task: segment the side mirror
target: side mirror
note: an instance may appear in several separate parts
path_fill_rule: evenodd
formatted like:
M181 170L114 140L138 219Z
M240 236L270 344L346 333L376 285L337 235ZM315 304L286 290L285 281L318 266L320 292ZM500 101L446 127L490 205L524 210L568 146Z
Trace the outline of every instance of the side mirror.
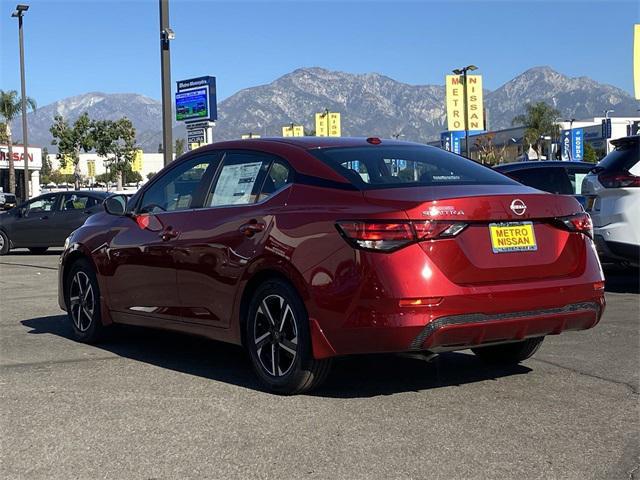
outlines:
M109 214L117 216L125 216L126 212L127 200L127 196L120 194L115 194L106 198L103 203L103 206L106 212Z

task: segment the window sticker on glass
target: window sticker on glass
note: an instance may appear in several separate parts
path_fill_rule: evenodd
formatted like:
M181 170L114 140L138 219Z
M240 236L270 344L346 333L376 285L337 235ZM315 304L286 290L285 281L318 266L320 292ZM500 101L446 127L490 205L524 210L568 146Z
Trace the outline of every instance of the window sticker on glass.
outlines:
M250 203L254 186L262 165L261 161L257 162L234 165L225 165L221 172L212 197L210 205L212 206Z

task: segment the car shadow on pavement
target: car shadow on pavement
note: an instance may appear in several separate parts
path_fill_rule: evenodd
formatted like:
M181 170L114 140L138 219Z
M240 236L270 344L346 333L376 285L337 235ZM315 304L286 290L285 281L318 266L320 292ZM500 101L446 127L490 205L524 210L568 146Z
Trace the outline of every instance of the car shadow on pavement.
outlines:
M468 384L528 373L531 369L522 365L507 367L488 366L470 353L452 352L443 354L429 362L392 355L364 355L336 359L331 374L324 385L310 394L314 396L341 398L361 398ZM255 390L265 391L255 376L243 349L233 345L174 332L125 326L118 326L106 341L93 347L107 351L119 356L192 375L223 382ZM73 340L73 331L65 314L22 320L22 324L30 329L29 334L51 334Z

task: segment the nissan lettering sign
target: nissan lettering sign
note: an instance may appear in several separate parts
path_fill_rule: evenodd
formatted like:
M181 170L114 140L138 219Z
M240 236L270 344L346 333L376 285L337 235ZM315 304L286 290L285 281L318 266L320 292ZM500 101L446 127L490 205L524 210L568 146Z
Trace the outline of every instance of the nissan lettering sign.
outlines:
M28 149L28 163L29 169L40 170L42 166L42 148L30 147ZM24 169L24 147L20 145L13 145L12 150L12 158L14 163L14 167L18 169ZM0 145L0 168L5 169L9 169L9 154L7 145Z

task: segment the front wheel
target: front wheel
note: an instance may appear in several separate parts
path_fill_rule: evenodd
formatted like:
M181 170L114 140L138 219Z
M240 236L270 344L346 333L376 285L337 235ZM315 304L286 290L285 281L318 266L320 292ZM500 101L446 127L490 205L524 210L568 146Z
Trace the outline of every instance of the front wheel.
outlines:
M317 387L324 381L330 371L331 359L317 360L313 358L307 313L302 301L292 286L282 280L274 279L267 281L258 288L250 303L246 325L246 345L255 371L262 383L275 392L282 394L295 394L305 392Z
M512 365L517 364L529 358L535 354L544 340L544 337L537 337L528 339L523 341L499 345L474 348L471 350L484 361L488 363L495 364Z
M4 231L0 230L0 255L4 255L8 253L10 249L10 242L8 237Z
M69 318L71 319L75 340L85 343L98 343L103 337L105 328L102 323L100 308L100 293L95 273L91 264L86 259L80 259L74 263L68 276L65 291L65 299Z

